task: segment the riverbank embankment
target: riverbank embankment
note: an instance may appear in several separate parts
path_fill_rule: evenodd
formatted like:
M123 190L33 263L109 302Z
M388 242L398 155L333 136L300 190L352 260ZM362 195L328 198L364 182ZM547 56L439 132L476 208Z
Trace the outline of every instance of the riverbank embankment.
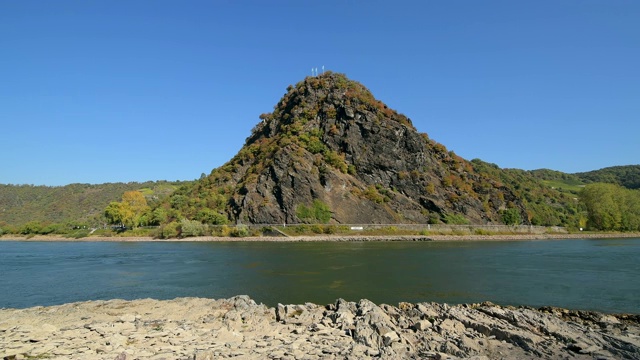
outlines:
M504 307L489 303L452 306L434 303L401 303L397 306L375 304L367 300L352 302L339 300L324 307L309 303L302 305L282 305L272 308L256 303L246 295L227 299L180 298L162 301L148 299L128 301L123 300L93 301L24 309L0 309L0 358L5 359L188 359L196 360L226 358L251 359L477 359L640 359L640 315L616 315L551 308Z
M243 237L223 237L205 236L169 239L160 239L149 237L114 236L110 237L91 236L79 238L71 238L55 235L43 235L29 236L7 235L0 236L0 241L101 241L124 242L182 241L187 242L249 242L262 241L295 242L330 241L338 242L359 241L511 241L589 239L634 238L640 238L640 233L585 233L513 234L502 234L486 235L464 234L459 235L449 234L417 235L368 235L358 234L354 235L328 234L309 236L265 236Z

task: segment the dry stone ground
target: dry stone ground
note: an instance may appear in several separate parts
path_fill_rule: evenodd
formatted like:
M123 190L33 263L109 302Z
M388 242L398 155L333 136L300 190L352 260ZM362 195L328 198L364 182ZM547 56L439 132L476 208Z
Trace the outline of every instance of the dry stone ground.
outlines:
M433 303L401 303L397 306L377 305L367 300L352 302L340 300L325 307L309 303L301 305L279 305L273 308L258 304L245 295L227 299L181 298L163 301L147 299L130 301L118 300L81 302L56 306L0 310L0 359L196 359L368 359L640 359L640 315L610 315L593 312L573 311L549 307L540 309L504 307L489 303L451 306Z

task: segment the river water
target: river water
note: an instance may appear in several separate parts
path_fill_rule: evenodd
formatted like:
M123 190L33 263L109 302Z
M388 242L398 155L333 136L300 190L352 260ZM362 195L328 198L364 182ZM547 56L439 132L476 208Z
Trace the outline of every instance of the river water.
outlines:
M143 298L170 299L184 296L222 298L245 294L268 305L311 302L326 305L340 298L352 301L367 298L377 303L396 304L400 301L462 303L489 301L505 305L553 306L609 312L640 313L640 239L437 242L320 242L294 243L270 242L22 242L0 241L0 308L18 308L99 299L132 299Z

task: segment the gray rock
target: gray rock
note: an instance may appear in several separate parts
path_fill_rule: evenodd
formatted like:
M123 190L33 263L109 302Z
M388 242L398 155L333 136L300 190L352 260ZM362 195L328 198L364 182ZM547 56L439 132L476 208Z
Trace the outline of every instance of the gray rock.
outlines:
M504 307L491 304L448 306L437 304L424 304L377 305L367 300L352 302L341 300L324 308L313 304L283 305L271 309L244 296L214 301L194 298L163 301L147 300L79 303L70 308L63 306L38 309L23 309L18 312L0 309L0 324L11 322L12 326L4 326L0 338L0 359L35 358L45 356L65 358L112 359L117 354L126 358L207 360L232 357L250 359L276 358L291 359L412 359L556 359L561 358L584 359L640 359L640 317L612 315L545 308L540 309ZM123 317L135 313L135 322L123 322ZM86 325L82 318L92 318L92 323ZM50 324L36 328L33 323Z
M383 340L383 344L386 346L390 346L392 343L401 341L400 340L400 338L398 335L395 331L389 331L382 336Z
M426 320L419 320L414 324L413 328L418 331L425 331L431 328L432 327L432 323L430 321Z

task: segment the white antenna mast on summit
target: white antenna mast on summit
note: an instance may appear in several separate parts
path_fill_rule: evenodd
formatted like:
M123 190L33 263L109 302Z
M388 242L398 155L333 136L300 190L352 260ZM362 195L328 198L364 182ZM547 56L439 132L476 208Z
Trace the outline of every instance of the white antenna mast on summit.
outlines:
M322 65L322 74L324 74L325 70L324 65Z

